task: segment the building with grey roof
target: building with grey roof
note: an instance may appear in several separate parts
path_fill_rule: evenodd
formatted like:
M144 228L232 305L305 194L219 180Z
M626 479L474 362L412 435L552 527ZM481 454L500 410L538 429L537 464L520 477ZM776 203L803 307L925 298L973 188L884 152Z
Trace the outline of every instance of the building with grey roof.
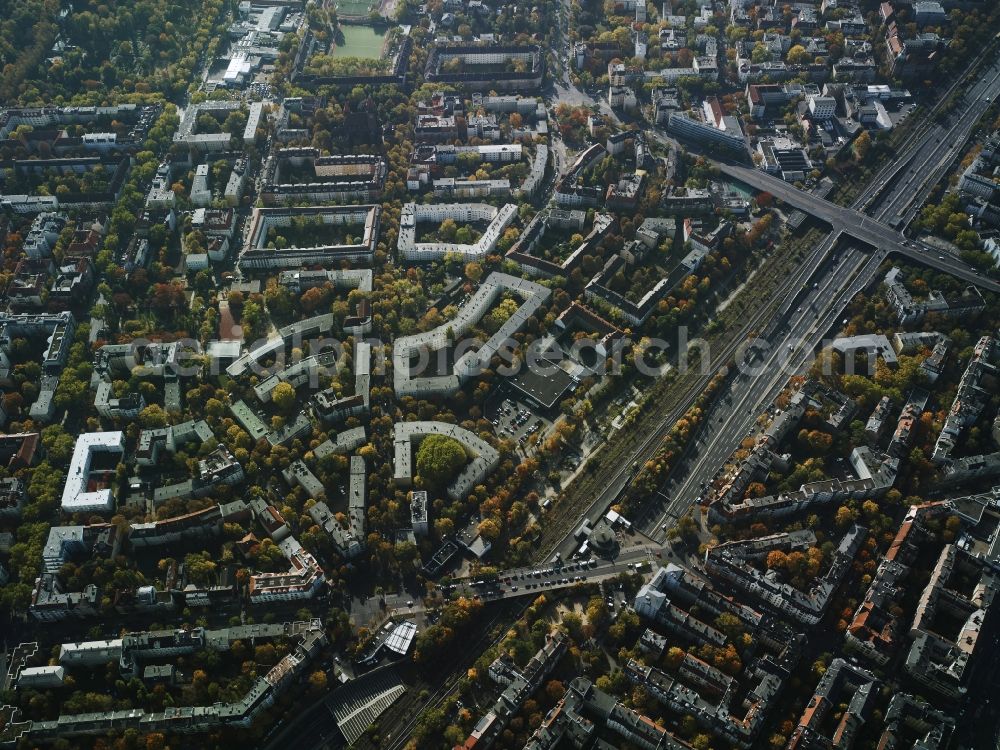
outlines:
M261 198L266 205L314 203L368 203L379 200L387 172L387 162L381 155L351 154L322 155L319 149L309 147L273 149L264 166ZM289 178L287 171L296 170L298 174Z
M528 199L533 198L542 184L549 161L549 147L544 144L538 144L535 149L534 157L530 159L529 172L518 187L515 194L519 199Z
M47 540L42 552L42 558L45 572L57 573L61 567L68 559L87 552L91 549L98 532L103 527L87 527L82 526L54 526L49 529Z
M505 204L500 208L480 203L422 204L408 203L403 206L397 243L397 249L401 259L410 262L426 262L439 259L448 254L459 254L467 261L480 261L493 251L506 229L517 216L517 207L512 204ZM467 245L453 242L417 242L417 225L421 223L440 223L447 219L451 219L458 223L489 222L488 226L476 242Z
M373 286L373 273L371 269L337 269L333 270L295 270L281 271L278 275L278 283L296 293L301 293L315 287L324 285L328 283L336 289L345 288L354 288L366 293L371 293Z
M470 460L455 478L448 484L447 493L454 501L466 498L476 485L483 483L490 473L496 469L500 460L500 453L483 439L459 426L442 422L428 421L396 422L393 429L394 445L394 478L397 484L405 486L411 484L415 471L415 448L424 437L434 434L447 436L462 444Z
M11 519L16 519L20 517L26 498L26 485L21 479L14 477L6 477L0 480L0 518Z
M599 305L599 309L608 308L632 325L643 325L653 313L661 299L685 279L697 270L710 251L704 247L696 247L692 241L692 248L670 272L645 293L638 301L634 301L612 289L612 281L618 272L624 272L632 262L628 258L628 252L624 249L618 254L608 259L601 271L590 280L585 289L586 299Z
M320 459L330 455L344 455L352 452L366 443L367 439L364 427L359 426L337 433L333 438L329 438L316 446L313 452L315 457Z
M315 503L306 511L315 524L321 527L330 537L335 547L342 556L349 559L356 557L364 551L367 543L366 536L367 470L364 458L354 454L350 460L350 467L348 491L348 505L346 517L346 527L339 522L326 503L322 501Z
M311 434L313 428L312 423L308 416L300 412L295 418L287 422L279 429L268 432L266 438L271 445L279 445L285 447L289 446L296 440L303 440Z
M740 677L747 688L744 693L737 680L686 652L674 678L660 669L642 664L633 659L626 661L624 673L633 684L643 687L657 701L674 711L694 716L698 722L737 747L748 748L752 746L769 714L768 710L781 689L787 675L770 669L769 665L758 663L748 667Z
M61 507L64 512L110 512L113 508L114 501L112 488L105 488L88 491L89 484L92 480L92 461L95 454L114 456L122 456L124 448L124 435L121 431L86 433L79 436L75 445L62 495Z
M477 291L459 310L455 318L430 331L396 339L393 346L393 363L394 389L398 396L409 395L419 397L454 393L465 382L479 375L489 365L492 358L508 340L538 311L551 295L551 290L537 283L494 271L484 280ZM415 370L413 359L418 359L417 365L424 369L430 357L438 355L457 342L487 315L504 293L511 293L523 299L520 307L489 339L473 351L466 351L455 361L452 373L425 375Z
M576 248L560 262L551 261L538 255L537 250L547 231L556 228L564 228L568 221L578 225L578 229L583 230L583 223L578 217L586 218L586 212L577 210L566 211L558 209L549 209L537 213L524 229L519 239L505 255L506 259L518 264L523 272L533 276L540 276L549 278L553 276L568 276L579 264L584 256L598 254L598 245L617 223L611 214L599 213L595 214L591 229Z
M265 404L271 402L274 389L279 383L286 383L297 389L306 385L314 389L318 387L321 377L335 373L338 362L338 352L330 350L298 359L292 358L292 362L286 367L266 377L262 377L259 383L254 386L254 391L259 401Z
M857 735L868 718L878 696L879 681L871 672L839 658L835 658L823 674L792 735L787 746L788 750L804 750L820 746L851 747ZM840 715L833 717L832 731L825 728L831 725L831 715L834 711ZM841 711L837 707L846 702L846 709Z
M955 727L955 719L921 699L907 693L895 692L891 698L883 719L885 728L876 746L881 750L944 750L947 746ZM916 741L912 745L908 742L915 737Z
M64 666L72 668L79 665L86 666L96 666L118 661L121 655L122 638L80 642L71 642L60 644L59 663Z
M966 694L974 660L984 658L981 651L988 647L983 632L988 613L993 604L999 583L997 575L984 559L973 555L955 544L946 544L942 551L921 594L909 632L914 641L904 663L906 672L925 687L948 698L956 699ZM943 626L946 622L951 624L946 630Z
M301 341L319 336L327 335L332 332L335 324L335 317L330 313L325 313L301 320L282 327L277 332L284 343L296 345Z
M434 44L429 52L424 74L426 81L461 87L477 91L489 90L536 93L541 85L545 71L545 56L542 48L537 45L474 44ZM521 70L511 70L510 66L516 62L521 65ZM459 72L454 72L457 63Z
M325 584L325 575L317 560L292 536L286 535L278 541L274 532L272 536L290 563L289 571L276 573L256 573L250 576L248 587L251 603L256 605L278 601L297 601L315 597ZM282 522L280 529L287 529Z
M977 287L970 285L958 297L948 298L939 290L931 290L927 298L917 300L906 287L903 280L903 271L895 266L886 275L884 279L886 297L901 324L916 323L923 319L927 313L935 313L944 317L961 319L978 313L985 309L985 300Z
M328 425L342 422L351 417L367 414L370 406L370 382L371 344L359 340L355 345L355 350L353 362L355 379L354 393L346 396L331 388L317 393L312 399L311 404L314 415Z
M250 509L244 500L236 499L226 503L221 503L193 512L156 521L131 523L129 529L129 544L134 547L163 546L183 542L208 539L221 535L225 522L237 523L247 520L250 516Z
M935 463L944 464L949 461L951 454L964 431L975 423L993 394L988 383L994 381L1000 372L1000 346L992 336L983 336L974 347L973 354L959 382L956 394L935 444L932 459Z
M237 422L250 436L254 441L258 440L266 435L268 431L267 427L257 414L243 401L239 400L234 403L230 404L230 411Z
M503 690L491 708L476 724L467 741L460 747L473 748L487 748L497 739L526 701L539 688L561 659L568 647L568 638L562 631L556 630L546 636L545 642L523 668L518 668L506 653L495 660L489 667L488 674Z
M367 205L287 207L281 208L254 208L251 217L250 230L238 261L240 267L247 271L280 269L291 269L312 265L337 265L341 262L372 262L377 244L381 214L381 205ZM268 242L268 230L292 226L294 220L312 220L331 227L352 227L351 234L357 237L350 242L339 241L307 247L288 246L279 248Z
M595 747L615 747L602 738L612 732L630 745L655 750L691 750L692 746L646 716L626 706L615 698L599 689L588 678L576 677L567 687L564 695L530 736L523 750L545 750L566 746L581 749Z
M411 526L414 536L419 537L424 537L429 534L428 511L428 494L424 489L410 492L410 512Z
M64 591L56 575L51 573L43 573L35 582L28 611L34 619L43 622L55 622L71 618L86 618L96 616L99 612L100 600L98 587L94 584L89 584L80 591Z
M321 481L313 474L302 460L298 459L290 464L287 468L282 471L282 475L288 485L293 487L298 486L302 488L311 499L318 499L325 495L325 489Z
M865 431L866 438L870 444L875 444L880 440L888 425L888 419L893 405L890 397L884 396L880 400L866 422Z
M853 562L854 558L867 536L867 529L854 524L845 534L834 553L831 567L811 585L808 591L802 591L782 581L772 572L764 573L728 551L724 546L715 547L706 554L706 569L713 577L723 580L768 605L776 611L805 625L815 625L821 620L833 596Z
M161 712L147 712L143 708L84 714L61 714L55 719L40 721L23 718L19 709L4 706L1 710L10 718L0 731L0 744L16 743L22 740L37 743L80 736L116 734L132 730L141 735L157 732L170 733L195 733L211 731L229 726L247 728L261 712L273 705L278 695L298 680L328 641L323 624L317 619L295 634L296 644L276 665L255 680L248 691L238 700L203 706L170 707Z
M214 435L206 420L189 420L180 424L154 429L145 429L140 432L134 457L135 463L139 466L154 466L158 463L161 451L173 454L186 445L195 442L202 444L214 439Z
M227 151L232 137L228 132L212 133L197 133L197 120L202 114L206 114L225 119L230 113L242 110L244 106L240 100L210 100L203 102L190 104L185 110L179 126L173 137L173 142L202 152Z
M896 353L888 338L881 334L868 334L856 336L835 338L830 344L831 348L845 357L848 372L852 374L854 368L853 357L859 352L867 353L869 360L868 372L874 373L876 359L881 358L888 366L894 366L898 364Z
M65 677L65 669L61 666L46 665L37 667L26 667L19 671L16 684L18 688L38 689L43 688L58 688L63 686Z

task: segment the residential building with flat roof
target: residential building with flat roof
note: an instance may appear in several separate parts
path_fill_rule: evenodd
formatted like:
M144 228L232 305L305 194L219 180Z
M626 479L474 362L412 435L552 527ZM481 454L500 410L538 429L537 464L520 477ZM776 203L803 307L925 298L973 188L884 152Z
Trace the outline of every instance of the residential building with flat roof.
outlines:
M342 261L370 263L373 259L377 243L381 213L381 205L361 205L357 206L330 206L271 208L254 208L251 218L250 230L238 261L240 267L249 270L263 270L291 268L313 265L334 265ZM269 229L292 226L294 219L314 220L329 226L354 226L358 228L350 233L357 238L351 242L344 241L305 247L269 247L267 238Z
M112 489L108 487L92 488L91 465L95 456L105 454L112 456L121 456L124 451L124 433L120 431L109 432L85 433L78 437L70 463L62 496L61 509L66 513L87 512L110 512L114 506L114 498ZM112 479L115 472L111 471Z
M481 261L493 250L507 228L517 216L517 207L512 204L506 204L499 208L483 203L426 204L407 203L403 206L397 243L397 249L401 259L410 262L425 262L439 259L450 253L458 254L468 261ZM447 219L451 219L459 223L488 222L487 227L477 241L471 244L463 244L452 242L417 242L417 224L426 223L440 223Z
M378 155L322 155L318 149L305 148L274 149L264 167L264 184L260 195L266 205L292 204L305 201L323 203L371 202L377 200L382 192L387 171L386 159ZM307 173L305 178L288 175L292 171Z
M551 290L537 283L507 274L493 272L489 275L472 296L459 310L455 318L430 331L396 339L393 346L393 386L397 396L407 395L422 396L454 393L465 382L477 376L489 365L492 358L512 335L522 328L550 297ZM504 293L511 293L521 298L522 303L514 314L485 342L473 351L467 350L456 360L450 372L430 374L415 371L414 361L426 368L429 359L458 341L490 311Z
M477 435L456 425L433 421L396 422L393 429L394 445L394 479L398 485L409 486L415 473L416 447L424 437L434 434L450 437L462 444L466 451L469 461L447 487L447 494L454 500L464 499L477 484L484 482L487 477L499 464L500 455L498 451Z
M424 489L410 492L410 514L411 526L414 536L419 537L423 537L429 535L428 508L428 493Z

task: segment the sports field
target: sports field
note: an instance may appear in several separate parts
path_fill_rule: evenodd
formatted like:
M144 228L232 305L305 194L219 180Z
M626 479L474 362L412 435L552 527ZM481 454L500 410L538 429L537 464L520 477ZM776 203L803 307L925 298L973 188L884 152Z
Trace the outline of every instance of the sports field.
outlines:
M335 46L332 52L333 56L375 59L381 58L384 43L385 29L377 29L367 26L341 25L340 30L343 35L343 44Z
M359 17L368 15L372 4L370 0L338 0L336 6L339 15L345 17Z

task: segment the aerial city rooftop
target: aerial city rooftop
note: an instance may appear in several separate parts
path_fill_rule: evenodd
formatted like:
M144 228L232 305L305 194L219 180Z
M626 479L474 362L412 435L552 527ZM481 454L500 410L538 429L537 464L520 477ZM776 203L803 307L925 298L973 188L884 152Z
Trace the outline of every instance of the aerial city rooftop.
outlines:
M826 0L779 4L750 0L585 0L529 4L492 0L277 0L69 3L17 0L0 15L0 608L4 626L0 747L537 750L643 747L649 750L986 748L996 745L1000 555L1000 7L985 0Z

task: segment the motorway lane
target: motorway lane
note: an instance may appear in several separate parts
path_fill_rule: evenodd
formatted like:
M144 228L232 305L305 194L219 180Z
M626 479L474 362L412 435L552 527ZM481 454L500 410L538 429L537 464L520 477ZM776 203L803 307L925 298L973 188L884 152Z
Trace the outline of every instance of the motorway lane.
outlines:
M615 473L608 477L604 490L580 513L574 531L585 518L594 523L631 483L637 472L634 466L640 466L654 454L669 428L687 409L701 390L700 388L692 391L690 395L674 413L666 416L660 428L646 437L644 443L635 450L632 456L622 461ZM819 243L809 256L801 263L799 272L788 280L772 297L780 301L775 311L770 317L771 321L784 318L795 305L802 286L808 289L808 284L829 256L829 251L838 237L830 236ZM728 360L732 359L732 353L751 331L766 329L766 320L749 320L742 333L735 336L722 352L714 352L712 372L702 376L706 386L711 375ZM553 548L547 551L546 555L550 556L557 551L567 559L579 545L570 533ZM656 137L663 137L651 130Z
M966 111L960 116L951 115L951 126L935 124L931 130L932 135L905 169L900 172L889 187L888 200L880 202L881 215L890 220L898 215L908 224L917 214L931 192L945 175L953 163L967 147L968 139L979 120L991 105L992 99L1000 93L1000 60L995 62L983 72L983 76L966 94L963 101L968 102Z
M802 318L810 317L813 308L821 312L824 321L833 316L859 291L874 280L874 274L888 253L882 249L869 260L855 250L847 249L841 270L834 276L829 269L817 295L810 291L802 301L806 308L782 340L772 347L767 369L777 369L777 373L769 380L759 377L744 385L740 376L709 412L697 440L706 447L683 478L673 477L658 493L660 510L666 500L666 508L658 515L646 517L640 525L650 535L663 538L666 527L694 502L743 439L751 434L758 414L780 391L787 377L806 366L812 355L812 346L802 346L801 335L821 336L830 326L814 326L806 331ZM937 135L932 128L912 164L925 164L925 145L933 143L929 151L946 170L962 149L975 121L989 105L981 100L973 99L971 122L962 119L947 131L947 138L942 142L935 140ZM901 189L892 191L877 209L878 216L891 216L902 207L910 215L918 209L926 195L943 176L940 170L922 177L915 192L910 176ZM1000 66L994 63L992 78L982 82L983 86L997 86L1000 81ZM798 357L791 358L783 356L789 344L797 349ZM744 394L733 407L729 405L738 389ZM723 428L716 425L716 412L722 412ZM861 227L866 229L871 220L861 219ZM944 264L955 261L945 255ZM852 274L862 274L850 283ZM928 260L927 255L919 255L922 261ZM793 366L798 359L799 369Z
M836 233L853 238L871 247L892 254L901 255L991 291L1000 292L1000 283L986 278L955 256L940 256L909 245L899 232L857 210L838 206L813 194L804 192L778 178L753 168L729 163L717 163L720 172L757 190L767 192L786 203L831 225Z
M831 328L841 308L838 303L842 298L849 301L856 292L868 284L887 252L878 240L888 238L885 244L897 252L922 260L929 260L901 244L899 235L882 225L864 226L869 223L856 213L847 218L857 221L869 234L858 238L881 249L871 258L855 248L844 248L837 273L828 267L827 272L817 279L818 288L808 290L802 301L802 311L792 315L787 334L780 345L771 349L766 364L765 373L777 363L790 358L790 363L769 377L759 376L752 380L745 391L738 380L730 393L742 394L735 408L723 404L727 399L719 399L711 411L713 418L703 427L711 434L717 421L716 410L729 417L722 422L723 433L710 440L710 450L699 459L698 467L720 467L726 456L727 446L740 439L748 425L755 424L759 404L772 398L784 385L790 370L797 365L801 367L812 354L813 346L794 345L790 352L785 342L809 334L816 337ZM588 580L602 580L628 569L627 562L631 555L652 560L653 548L632 550L622 555L616 562L617 571L605 562L594 568L568 572L558 580L574 579L568 583L539 588L534 577L523 579L524 570L501 574L500 579L513 575L518 575L517 583L504 583L505 590L499 598L534 595L547 588L575 585L575 579L581 576ZM912 196L912 174L930 161L926 152L941 154L943 146L929 146L935 136L943 139L943 135L933 130L906 167L910 181L898 183L896 190L891 188L882 205L894 208L899 196ZM832 236L821 243L822 253L818 254L820 264L827 257L826 253L833 245L838 236ZM889 180L868 186L860 198L866 199L876 194ZM570 534L558 549L567 556L577 544ZM557 99L565 99L573 88L564 80L557 87ZM807 279L812 279L817 263L806 263L801 274ZM966 268L959 268L959 275L982 284L980 279L969 278L971 273ZM674 508L686 503L681 495L668 503ZM457 590L467 594L473 589L466 580ZM778 314L783 314L797 295L793 296ZM628 473L620 489L627 485L633 476ZM593 516L593 507L604 507L598 502L584 515ZM972 96L978 95L977 84L969 91ZM648 448L655 450L659 441L654 441ZM861 277L853 280L854 274L865 271ZM830 221L839 230L843 225ZM518 592L511 589L512 585L518 585ZM796 205L795 201L788 200L789 204ZM617 478L612 484L620 484ZM526 585L536 586L529 590ZM750 406L744 411L745 403ZM838 218L846 218L842 213Z
M660 491L661 503L637 525L656 540L665 539L665 530L693 504L697 502L704 489L718 473L743 440L755 432L759 415L781 390L790 376L802 370L812 361L815 341L824 335L841 309L841 300L849 288L853 289L852 278L870 259L864 252L848 247L842 251L836 265L828 264L823 273L801 298L801 304L790 315L786 333L770 344L762 358L756 358L749 373L736 373L720 396L706 411L693 448L699 452L690 457L687 470L675 472Z
M807 310L791 325L786 336L772 349L768 366L779 370L772 378L764 374L752 379L743 387L738 383L732 387L745 394L734 408L725 400L715 402L707 412L702 434L707 435L705 457L695 463L686 476L672 479L666 490L669 504L659 516L646 518L636 525L657 541L665 537L663 524L684 513L688 506L696 502L704 486L713 480L765 407L777 397L790 375L805 369L812 359L813 348L811 344L797 347L784 367L780 367L789 342L812 342L825 332L838 328L838 318L845 304L875 280L880 265L889 255L882 250L871 256L855 251L845 253L841 273L827 277L827 283L822 283L818 294L812 301L821 312L817 320ZM720 429L717 422L720 415L725 421Z
M965 105L965 110L951 115L946 122L938 122L933 111L925 116L926 128L914 134L921 142L917 149L907 157L898 160L880 173L865 192L862 197L879 200L864 200L864 210L870 213L872 205L881 212L887 206L894 208L901 202L913 202L915 190L924 184L928 164L939 164L943 154L952 149L964 148L964 142L976 121L990 107L987 98L991 100L1000 93L1000 58L979 72L979 76L967 89L958 106ZM881 214L893 218L898 212ZM915 180L921 180L916 189L913 184Z
M866 285L874 280L874 274L887 253L883 250L869 260L853 248L845 251L841 269L836 275L830 267L816 294L811 289L802 301L806 308L784 338L773 347L765 369L778 371L770 379L758 377L746 384L740 375L708 412L692 452L698 452L693 464L684 476L674 475L658 493L657 514L645 517L640 525L650 536L663 537L666 529L702 492L744 438L751 435L758 414L780 391L787 377L805 366L811 358L813 346L802 346L801 335L821 336L830 326L815 325L804 331L803 318L823 316L824 323ZM875 217L895 216L900 210L911 218L965 145L974 124L990 104L984 98L1000 88L1000 63L995 62L988 70L994 74L972 86L966 99L971 102L964 116L948 129L937 125L929 129L912 160L906 163L905 171L893 177L898 185L879 198ZM877 194L888 178L873 183L858 199L869 205L868 196ZM938 166L928 174L925 168L930 159ZM868 220L860 217L860 227L867 228ZM851 283L851 275L862 274ZM732 403L738 392L743 395ZM783 356L787 350L792 357Z
M788 203L818 217L834 227L834 233L820 244L797 274L797 278L820 283L821 293L815 303L820 304L837 300L841 306L873 279L878 267L890 251L938 268L990 290L1000 291L1000 284L984 279L968 266L952 256L938 258L919 246L909 247L902 235L859 211L838 206L816 196L802 192L782 180L757 170L734 164L715 163L718 168L752 187L769 192ZM827 258L829 251L840 237L842 231L879 250L866 267L861 251L845 251L837 277L843 279L860 272L863 276L853 283L847 293L837 293L826 278L813 277L817 270ZM633 479L636 472L625 463L608 481L607 487L579 517L596 520ZM916 147L918 154L910 161L902 160L909 170L923 164L923 149L933 142L932 152L944 147L936 144L937 131L932 128L926 133L922 133L910 148ZM895 172L890 166L881 172L874 183L866 187L859 198L860 205L875 196ZM772 318L780 319L798 304L798 290L789 285L787 298ZM660 441L653 434L634 454L640 464L657 450ZM820 316L829 325L813 327L823 332L831 327L841 309L835 305L823 305ZM971 107L976 107L986 86L997 86L996 77L970 86ZM652 138L674 148L679 147L677 141L654 127L647 130ZM577 544L569 533L554 549L568 557ZM809 331L810 327L800 320L782 342ZM730 438L743 433L755 414L748 414L749 419L730 429ZM888 206L883 205L877 212L881 216L898 204L890 192ZM960 120L971 114L968 104L965 111L953 113L951 117ZM709 445L713 459L719 459L723 450ZM684 500L671 501L674 517ZM766 384L754 380L754 392L763 391ZM772 357L776 355L784 346L772 351ZM808 291L807 302L813 294Z
M844 249L837 269L827 265L825 273L816 277L817 288L808 288L799 308L791 316L786 336L769 351L762 374L745 384L739 379L731 386L729 396L716 401L703 428L707 430L709 450L702 454L681 492L672 499L661 494L668 502L667 516L677 517L680 508L687 505L692 497L691 487L710 469L720 467L730 452L729 446L740 441L748 429L752 432L761 404L772 399L784 385L790 373L806 365L814 346L801 344L805 336L818 337L833 326L842 306L873 279L874 273L888 253L887 249L922 260L931 260L906 247L897 233L848 209L844 209L827 219L837 230L844 227L836 220L853 219L865 233L858 238L880 249L872 258L851 247ZM590 582L605 580L628 570L629 561L648 560L655 566L655 557L670 555L670 550L647 547L628 550L613 562L600 561L597 566L535 578L527 568L501 573L499 579L512 578L502 584L504 591L487 597L490 601L538 594L548 588L560 588L576 585L578 577ZM912 174L929 162L928 154L946 154L950 151L939 143L945 137L933 129L906 167L908 180L899 183L882 201L882 215L896 206L901 197L912 197ZM839 230L822 242L815 261L805 263L799 275L810 281L838 238ZM470 580L459 581L452 593L476 596L482 587L473 587ZM876 194L889 180L867 186L861 197L866 199ZM576 543L570 534L558 550L568 557ZM962 264L957 275L991 288L990 284L969 276L973 274ZM573 87L557 84L557 99L563 99ZM778 314L783 315L799 295L794 293ZM633 477L630 472L623 483L615 480L622 490ZM392 604L404 605L401 595L390 599ZM597 502L586 515L593 516L593 508L607 505ZM977 84L969 92L974 97L979 93ZM762 188L782 197L776 189ZM649 446L655 451L659 441L654 441ZM735 406L729 405L735 395L737 399ZM544 586L544 580L553 581L552 585ZM410 610L423 609L416 603ZM796 206L796 200L785 200ZM717 413L724 417L720 424ZM781 187L791 187L780 181Z

